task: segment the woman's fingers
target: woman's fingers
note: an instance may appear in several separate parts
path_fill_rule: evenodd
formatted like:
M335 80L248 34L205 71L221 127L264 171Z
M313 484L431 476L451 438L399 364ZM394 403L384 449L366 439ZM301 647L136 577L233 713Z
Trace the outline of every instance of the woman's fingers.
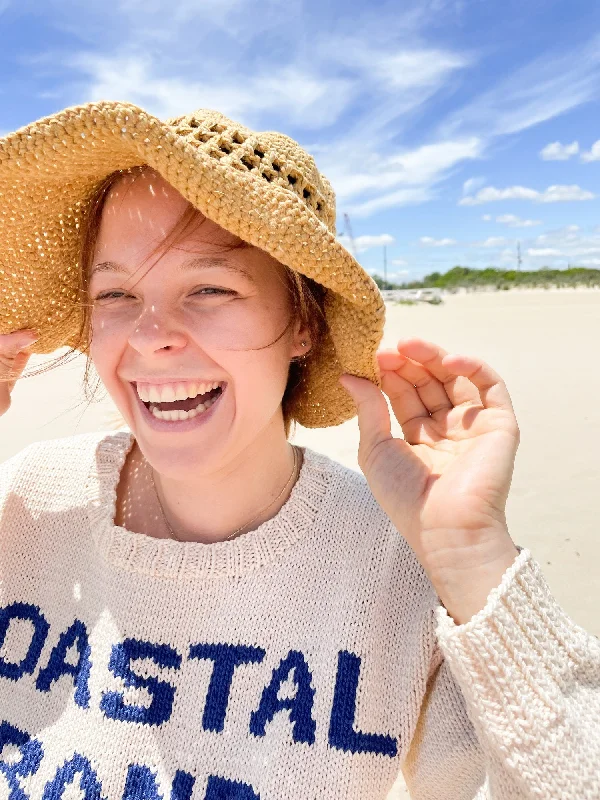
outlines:
M449 382L458 376L466 377L471 384L469 398L489 408L512 409L512 403L506 386L500 375L485 362L478 358L459 354L449 354L435 343L416 338L401 340L396 344L400 354L419 361L425 368L449 389L453 385ZM448 396L453 399L449 390ZM465 388L465 382L460 383Z
M442 348L431 342L414 337L397 342L397 352L391 350L379 351L378 356L379 365L384 370L393 370L415 386L424 405L432 414L438 410L469 402L488 407L493 407L513 410L511 400L505 384L500 375L484 362L478 358L456 354L449 354ZM444 394L450 404L444 406Z
M479 359L467 356L457 355L452 359L453 367L457 373L471 381L478 390L482 405L487 408L496 408L504 410L514 411L511 398L505 383L501 376L486 363Z
M455 362L461 356L448 355L447 351L431 342L414 337L410 339L399 340L395 350L383 350L378 352L379 363L382 368L396 370L414 385L428 408L437 408L443 398L439 389L432 393L429 387L433 376L441 387L452 405L456 406L469 403L480 405L481 400L477 387L454 369Z
M22 373L31 354L27 350L38 338L34 331L18 331L8 334L0 334L0 416L6 412L10 406L11 402L10 396L15 383Z
M422 419L430 419L429 411L413 384L396 371L382 371L381 376L382 388L389 400L395 417L405 432L408 425Z
M359 448L359 465L363 468L369 463L371 454L381 442L386 441L392 438L390 416L385 399L379 388L369 380L345 373L339 379L341 384L352 397L356 405L360 435Z
M447 385L443 383L422 364L396 351L378 351L378 361L381 371L382 387L389 399L396 418L402 426L414 425L416 420L435 418L441 412L445 415L454 407L455 398ZM449 382L455 380L456 376L448 373ZM413 427L409 431L405 431L405 435L412 436Z

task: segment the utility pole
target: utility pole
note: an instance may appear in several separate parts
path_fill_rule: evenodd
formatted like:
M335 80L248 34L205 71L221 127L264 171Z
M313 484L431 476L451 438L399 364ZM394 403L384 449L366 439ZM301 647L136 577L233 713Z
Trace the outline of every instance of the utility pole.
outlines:
M387 283L387 260L386 245L383 246L384 254L384 281L386 285Z
M521 251L520 240L517 244L517 270L520 271L521 269L522 262Z

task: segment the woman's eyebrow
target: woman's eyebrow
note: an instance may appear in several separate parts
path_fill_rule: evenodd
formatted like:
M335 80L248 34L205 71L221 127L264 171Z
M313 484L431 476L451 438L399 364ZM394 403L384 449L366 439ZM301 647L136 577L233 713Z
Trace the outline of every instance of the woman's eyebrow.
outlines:
M257 283L250 272L239 265L234 264L226 259L215 257L200 257L196 256L181 263L175 268L179 271L190 271L204 268L217 267L228 271L245 275L252 283ZM128 275L128 271L125 266L113 261L105 261L97 264L93 267L90 273L90 277L97 272L120 272Z

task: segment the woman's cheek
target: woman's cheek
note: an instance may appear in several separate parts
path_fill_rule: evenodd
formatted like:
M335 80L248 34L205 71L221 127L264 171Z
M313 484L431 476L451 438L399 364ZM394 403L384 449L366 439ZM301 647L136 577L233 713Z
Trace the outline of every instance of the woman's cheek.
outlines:
M274 414L281 402L281 397L285 388L285 377L281 375L281 366L273 355L258 351L241 352L230 353L228 358L220 358L221 365L228 373L235 387L236 414L241 414L252 421L252 425L259 425L260 421L267 421Z
M124 349L126 340L117 325L110 325L104 320L97 320L93 322L90 346L90 357L101 379L110 392L118 382L117 367Z

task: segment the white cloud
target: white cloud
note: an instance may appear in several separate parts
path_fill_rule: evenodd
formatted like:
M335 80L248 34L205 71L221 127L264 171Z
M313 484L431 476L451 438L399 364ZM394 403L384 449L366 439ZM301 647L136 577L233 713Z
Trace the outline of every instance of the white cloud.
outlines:
M263 0L260 15L250 0L116 0L111 8L112 24L105 30L106 0L48 0L47 12L55 26L73 37L68 50L35 53L36 67L42 76L54 68L60 78L55 82L64 106L113 97L140 105L158 117L176 116L196 108L214 108L255 129L281 130L303 144L333 184L339 203L356 216L369 216L387 208L426 202L435 195L433 188L463 161L480 156L482 150L476 137L462 136L446 139L434 135L420 147L406 147L402 134L434 95L473 63L476 56L454 47L431 45L428 28L434 15L429 3L409 2L400 9L365 7L351 24L340 24L333 9L323 8L316 19L301 0ZM264 45L276 39L277 48Z
M478 191L476 195L462 198L459 202L459 205L466 205L471 206L493 201L511 199L523 199L536 200L540 193L535 190L518 186L515 186L504 189L498 189L494 187L487 187Z
M86 0L85 6L78 0L46 0L45 5L49 7L54 25L72 34L75 41L86 39L95 46L98 42L125 41L133 47L140 45L156 50L162 46L179 48L176 55L185 54L186 44L191 49L195 41L203 40L203 44L217 33L224 33L240 46L245 44L256 32L256 11L248 0L113 0L110 5L111 25L106 24L107 0ZM260 26L264 32L284 23L293 26L295 14L294 3L283 0L263 0Z
M477 177L474 177L467 180L463 183L463 194L466 195L471 193L478 189L479 187L483 186L486 180L485 176L481 176Z
M522 219L515 215L509 214L496 216L496 222L499 223L508 225L510 227L533 227L542 224L541 220Z
M171 10L171 23L175 22L186 23L198 17L201 10L205 16L219 15L219 11L231 13L244 5L243 0L202 0L201 5L195 0L169 0L169 6ZM117 0L116 4L120 12L131 16L132 20L138 18L140 14L154 14L164 12L165 8L163 0Z
M560 250L552 248L528 248L526 252L528 256L533 257L541 257L560 256L563 254Z
M391 259L391 264L395 266L406 266L408 262L404 259L400 258L396 259ZM407 272L406 270L402 272Z
M478 241L474 241L466 243L467 246L473 248L492 248L505 246L511 242L504 237L489 237L484 240Z
M490 186L480 190L473 196L464 197L459 201L459 205L467 205L472 206L490 202L512 199L527 200L540 203L565 202L591 200L596 196L591 192L583 189L576 185L553 185L541 192L530 188L519 186L514 186L502 189Z
M592 146L590 150L586 152L582 152L581 157L581 161L583 162L600 161L600 140L597 140Z
M535 237L521 239L523 258L527 260L524 268L536 268L544 265L563 268L569 264L584 266L593 266L592 262L596 259L600 260L600 226L591 229L590 233L584 233L578 225L570 224L557 229L548 231ZM484 266L491 263L512 267L516 266L517 252L516 239L492 236L480 241L464 242L451 242L469 249L464 252L472 252L473 256L468 258L467 264ZM446 242L449 240L436 240L431 237L422 237L421 242L432 246L431 242Z
M419 241L422 246L441 247L456 245L457 244L456 240L449 238L436 239L428 236L420 237Z
M187 77L169 77L161 74L148 55L109 57L81 53L65 58L69 67L90 76L90 81L86 90L87 100L98 100L108 98L122 98L141 106L160 118L181 115L182 109L215 108L233 119L252 125L257 125L262 114L284 113L289 124L302 124L306 127L334 124L349 102L353 92L350 82L335 78L326 79L292 65L284 66L276 71L258 72L247 77L243 84L234 80L214 82L203 80L195 81Z
M69 52L42 53L38 65L46 87L45 70L55 69L60 78L54 83L65 106L100 98L117 98L132 102L163 118L201 107L215 108L253 128L285 131L310 151L336 191L339 210L364 218L387 209L427 202L438 196L437 187L463 165L484 157L493 139L561 113L591 99L598 90L599 50L596 39L579 47L576 59L571 52L547 53L506 76L490 90L477 94L478 81L469 88L471 100L435 127L421 147L407 146L414 121L433 112L437 95L448 98L484 52L437 44L440 9L458 6L462 0L412 0L405 4L365 5L347 24L336 19L335 10L326 4L315 18L302 0L263 0L260 15L250 0L114 0L111 26L105 26L106 0L46 0L55 27L70 34ZM483 186L485 180L477 176L466 181L467 199Z
M465 139L438 142L421 146L414 150L396 154L390 158L390 162L405 173L405 182L412 183L428 182L437 179L438 175L453 167L459 162L479 157L482 151L482 141L476 137L469 137Z
M488 138L516 133L558 116L598 97L600 93L600 37L595 34L575 49L558 51L559 43L554 51L543 52L533 60L504 77L489 90L481 93L463 107L456 109L445 122L440 131L440 135L451 136L466 131Z
M555 242L560 244L571 243L580 239L580 226L573 224L548 232L538 235L535 240L536 244L551 242Z
M354 238L354 244L357 253L361 253L373 248L392 244L395 242L395 238L388 234L381 234L379 235L362 235ZM348 249L352 249L352 243L347 235L342 235L337 237L340 242Z
M489 237L483 241L478 243L474 243L475 245L483 247L498 247L506 245L508 241L505 237Z
M587 266L593 266L592 262L600 257L600 232L594 229L589 233L584 233L578 225L568 225L555 230L549 231L536 237L525 244L525 252L528 258L548 266L563 267L568 264Z
M361 202L348 205L345 207L347 212L356 217L367 217L376 212L392 207L397 207L407 205L414 205L426 202L431 199L431 194L427 189L416 187L414 188L402 189Z
M490 214L486 214L481 216L483 221L488 221L488 222L492 220L492 216Z
M384 153L369 149L373 142L355 140L350 138L338 140L330 146L317 148L314 153L320 167L332 182L339 202L346 202L357 195L376 194L372 202L366 200L354 209L355 213L372 213L391 206L422 202L433 197L430 188L444 178L448 172L462 161L476 158L480 152L480 142L474 139L440 142L421 146L413 150L395 151ZM400 187L411 187L409 190Z
M579 151L579 145L577 141L575 141L570 144L563 144L558 141L546 145L540 152L539 155L544 160L567 160L572 156L576 155Z
M582 201L594 199L595 195L591 191L583 189L577 185L552 185L539 195L538 201L544 203L563 202Z
M342 63L355 69L359 68L370 74L374 80L381 82L391 89L398 89L402 91L432 87L437 89L450 73L468 66L470 60L463 54L437 48L418 47L399 49L396 53L370 47L358 37L332 37L328 35L327 40L329 44L327 49L337 63Z

